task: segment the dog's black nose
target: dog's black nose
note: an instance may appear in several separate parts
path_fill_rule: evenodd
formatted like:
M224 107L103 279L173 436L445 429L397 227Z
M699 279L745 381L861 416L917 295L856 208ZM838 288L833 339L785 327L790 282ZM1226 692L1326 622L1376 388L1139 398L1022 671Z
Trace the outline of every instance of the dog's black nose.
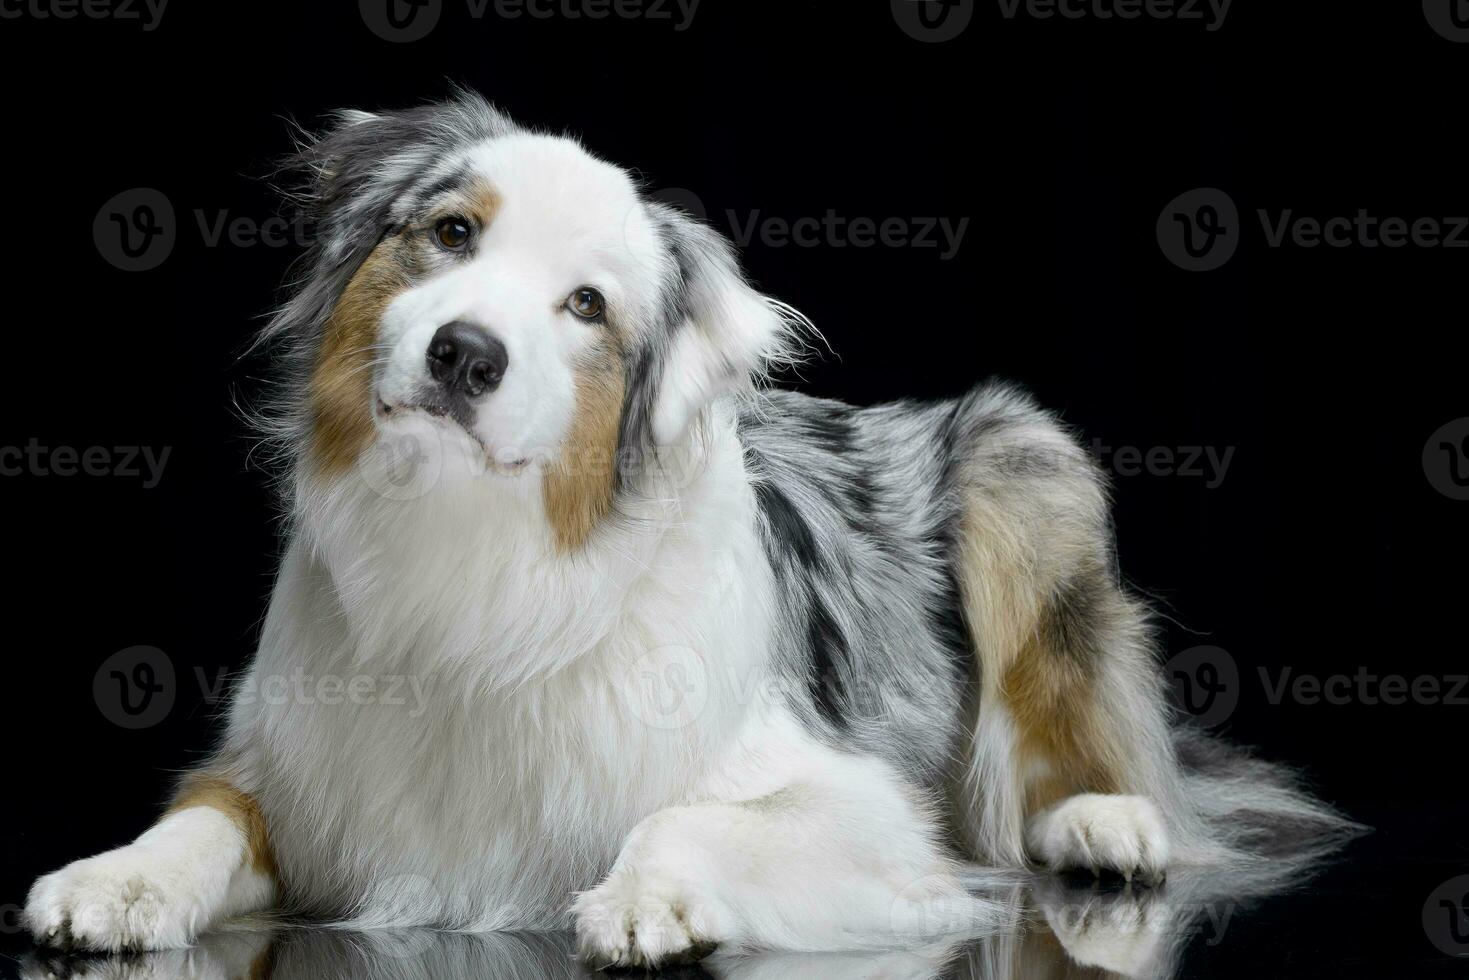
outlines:
M427 348L427 363L430 374L448 393L474 398L492 391L500 384L508 364L508 353L503 343L481 327L462 321L455 321L439 327Z

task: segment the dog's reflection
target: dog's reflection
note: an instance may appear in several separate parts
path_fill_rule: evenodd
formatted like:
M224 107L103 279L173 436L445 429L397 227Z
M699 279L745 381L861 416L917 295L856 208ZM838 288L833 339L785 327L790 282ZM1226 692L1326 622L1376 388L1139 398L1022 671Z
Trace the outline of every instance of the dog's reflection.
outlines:
M662 971L658 977L728 980L845 980L1025 980L1058 977L1120 977L1156 980L1176 976L1184 947L1195 937L1211 943L1221 940L1235 906L1176 880L1156 889L1126 887L1114 889L1047 879L1016 887L1002 898L1009 917L998 929L982 937L960 937L925 948L855 954L714 956L700 965ZM414 980L468 977L560 980L597 975L576 961L570 936L559 934L467 934L420 931L359 933L283 926L229 929L205 937L193 949L115 957L65 957L37 951L24 962L21 977L114 980Z

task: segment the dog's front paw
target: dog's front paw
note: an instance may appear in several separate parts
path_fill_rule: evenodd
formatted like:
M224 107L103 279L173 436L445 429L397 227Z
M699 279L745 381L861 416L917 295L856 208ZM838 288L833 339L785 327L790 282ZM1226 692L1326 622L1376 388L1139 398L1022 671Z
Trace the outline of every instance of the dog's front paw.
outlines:
M1157 969L1166 953L1166 939L1177 934L1177 908L1164 898L1165 890L1124 888L1119 891L1098 891L1095 883L1088 889L1055 883L1041 883L1035 894L1035 901L1052 933L1070 958L1078 965L1106 971L1124 977L1172 975Z
M1033 855L1053 870L1089 869L1096 875L1107 869L1120 873L1129 880L1136 874L1155 879L1163 877L1169 857L1169 843L1161 816L1150 800L1136 796L1086 794L1069 798L1036 816L1028 829L1028 842Z
M31 889L22 920L38 942L47 946L103 951L172 949L188 946L206 916L199 896L193 895L184 876L162 873L146 852L133 848L124 848L77 862L38 880Z
M578 896L572 907L579 951L582 960L595 967L651 967L694 962L710 954L725 934L722 928L723 916L716 903L698 894L696 889L657 875L624 870L613 872L600 886Z
M32 951L21 960L17 980L237 980L269 976L274 935L268 930L251 929L203 934L191 948L111 955L46 948Z
M189 950L172 950L140 954L100 955L94 952L65 952L48 949L31 953L21 961L17 980L233 980L229 975L217 972L203 972L197 968Z

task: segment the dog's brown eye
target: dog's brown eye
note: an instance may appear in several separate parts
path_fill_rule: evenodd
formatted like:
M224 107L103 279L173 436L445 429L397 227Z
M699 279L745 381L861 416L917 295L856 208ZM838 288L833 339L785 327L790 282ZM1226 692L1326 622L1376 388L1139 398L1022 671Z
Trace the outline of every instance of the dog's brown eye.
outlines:
M465 220L455 217L451 217L440 220L435 227L435 235L440 245L449 250L457 250L463 248L470 238L470 228Z
M568 308L577 315L585 319L594 319L602 314L604 307L604 300L600 293L593 289L583 288L573 292L567 302Z

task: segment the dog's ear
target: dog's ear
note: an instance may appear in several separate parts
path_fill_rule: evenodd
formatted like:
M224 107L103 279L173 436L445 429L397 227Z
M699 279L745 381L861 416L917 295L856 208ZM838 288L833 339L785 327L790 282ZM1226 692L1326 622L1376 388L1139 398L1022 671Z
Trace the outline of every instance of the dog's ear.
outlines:
M692 424L715 398L747 390L774 370L797 362L804 351L801 332L814 329L799 312L755 290L744 276L732 244L710 228L672 209L661 215L677 266L673 328L664 357L658 392L651 419L654 444L664 446L680 443Z
M353 110L338 111L326 131L298 148L297 167L305 172L306 180L298 195L299 203L322 233L320 241L328 267L352 258L362 259L381 235L393 197L393 188L385 177L385 165L400 148L411 147L414 135L398 115L383 115Z

